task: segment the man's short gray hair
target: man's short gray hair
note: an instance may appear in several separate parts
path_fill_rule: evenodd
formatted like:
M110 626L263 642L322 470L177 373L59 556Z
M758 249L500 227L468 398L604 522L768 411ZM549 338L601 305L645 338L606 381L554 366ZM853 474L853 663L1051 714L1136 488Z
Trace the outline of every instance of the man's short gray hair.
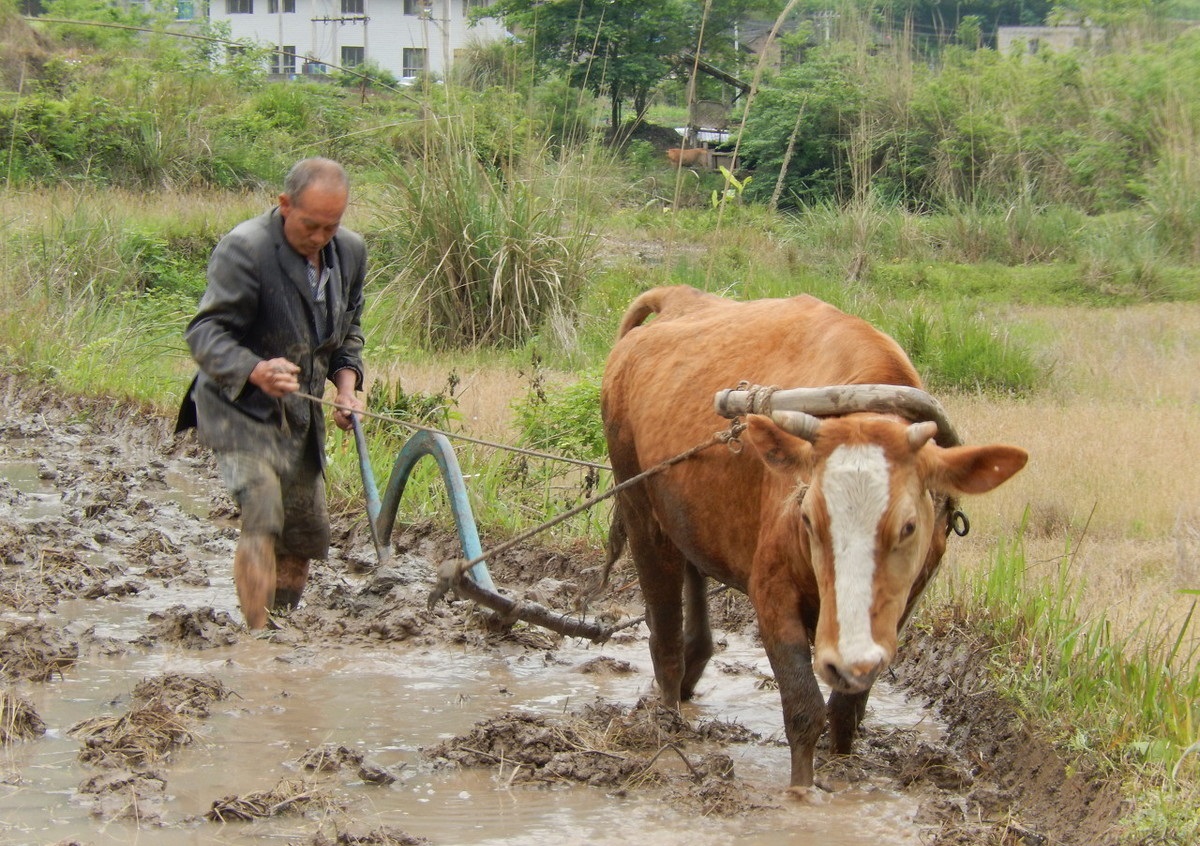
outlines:
M284 180L283 193L294 203L306 189L318 184L322 187L349 191L349 177L342 165L331 159L320 157L314 157L299 161L290 169Z

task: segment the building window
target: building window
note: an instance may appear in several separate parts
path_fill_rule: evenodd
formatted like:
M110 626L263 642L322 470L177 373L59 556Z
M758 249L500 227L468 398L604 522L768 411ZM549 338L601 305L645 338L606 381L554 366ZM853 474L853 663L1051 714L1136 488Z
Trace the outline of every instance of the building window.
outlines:
M419 75L425 71L427 60L427 50L423 48L404 48L402 56L402 77L414 77Z
M290 76L296 74L296 57L294 45L281 46L272 55L271 60L270 73L273 74Z
M423 0L403 0L403 14L410 16L426 16L430 11L430 3Z
M361 15L365 14L365 0L341 0L341 11L343 15Z
M363 65L365 61L365 48L362 46L343 46L341 49L341 65L345 68L352 68Z
M177 0L176 4L176 20L184 21L194 19L195 15L195 8L192 0Z
M226 14L230 15L237 14L253 14L254 10L253 5L253 0L226 0Z
M282 0L282 12L286 14L294 14L296 11L296 0ZM268 13L272 14L276 14L280 13L280 0L268 0Z

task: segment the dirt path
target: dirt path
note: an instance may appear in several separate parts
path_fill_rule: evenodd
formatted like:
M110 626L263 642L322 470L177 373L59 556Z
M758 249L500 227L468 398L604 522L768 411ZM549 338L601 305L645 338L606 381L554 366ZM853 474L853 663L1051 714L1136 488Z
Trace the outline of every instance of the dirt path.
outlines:
M216 485L209 459L188 440L176 441L164 419L97 401L65 400L10 379L0 384L0 651L4 697L0 739L9 750L42 742L48 727L23 691L60 686L88 662L124 649L201 651L251 640L235 613L207 604L168 605L148 614L140 631L124 641L56 613L64 604L101 609L147 593L197 597L217 579L221 561L228 561L236 535L229 503ZM882 729L868 721L854 756L838 759L821 750L817 770L836 791L867 780L914 799L922 841L933 844L1117 844L1116 824L1126 809L1113 785L1059 757L990 692L984 679L985 652L963 631L917 634L909 634L892 682L924 700L946 727L940 735ZM629 705L588 700L556 715L507 712L481 721L471 731L420 749L427 766L492 769L512 783L570 786L570 791L655 791L684 814L745 819L781 807L801 824L806 809L740 775L732 760L763 739L736 723L713 720L694 723L662 710L648 697ZM204 818L177 822L170 814L173 755L192 740L211 710L238 694L214 674L165 673L128 684L132 694L122 712L97 713L66 727L89 774L75 789L91 818L161 826L269 819L288 814L337 820L306 835L305 843L429 843L392 826L354 832L351 815L337 809L314 786L311 775L347 772L363 783L390 785L398 775L346 746L315 745L273 790L214 797ZM285 650L370 650L384 643L539 656L549 665L564 639L539 628L502 626L461 600L427 608L433 563L455 552L453 539L427 526L397 530L393 564L380 571L361 521L337 526L333 566L321 568L301 607L261 641ZM551 608L571 609L600 561L597 553L529 548L488 563L496 583ZM728 593L716 601L715 625L740 636L753 637L753 616L743 598ZM57 493L56 513L39 517L15 476L24 472ZM617 618L639 614L637 590L612 591L595 609ZM631 673L621 661L599 657L585 672ZM194 484L199 507L164 494ZM12 755L4 784L20 785L23 777ZM726 673L754 673L753 669L726 666Z

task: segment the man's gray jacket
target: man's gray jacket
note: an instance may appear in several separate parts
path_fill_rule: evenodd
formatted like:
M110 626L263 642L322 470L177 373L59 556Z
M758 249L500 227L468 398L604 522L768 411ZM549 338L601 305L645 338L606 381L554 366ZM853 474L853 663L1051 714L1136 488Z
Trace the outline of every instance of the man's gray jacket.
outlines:
M363 378L361 321L367 252L361 236L343 227L322 253L323 264L332 270L325 293L329 312L324 337L317 338L316 304L307 276L305 261L286 241L278 208L235 226L216 246L208 264L207 287L196 313L184 335L200 370L184 398L176 428L177 432L196 425L201 442L218 452L248 449L262 455L276 456L284 465L293 460L305 437L324 463L324 416L320 406L295 394L273 399L247 381L258 361L283 357L299 366L300 391L321 397L327 377L345 367L356 372L356 390L361 390Z

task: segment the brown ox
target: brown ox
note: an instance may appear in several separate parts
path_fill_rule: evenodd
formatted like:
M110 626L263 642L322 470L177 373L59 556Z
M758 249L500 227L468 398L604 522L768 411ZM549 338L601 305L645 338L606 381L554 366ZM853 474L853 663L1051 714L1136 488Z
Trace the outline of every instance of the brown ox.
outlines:
M715 446L623 490L618 499L611 546L616 553L627 538L645 600L651 655L662 700L671 707L691 697L712 651L704 582L708 577L747 593L756 609L760 635L778 683L791 759L790 789L803 795L814 784L813 749L828 720L836 752L848 753L873 682L894 656L899 631L944 552L956 495L987 492L1023 468L1027 452L1011 445L942 447L933 442L937 423L911 421L892 414L859 412L824 418L777 411L773 417L747 415L743 452ZM708 440L722 423L712 412L715 394L744 380L788 387L879 384L920 387L920 378L898 344L866 323L809 296L737 302L682 286L650 290L637 298L626 312L603 378L601 405L614 476L620 482ZM814 670L833 690L827 708L814 675Z
M671 148L666 150L667 158L673 166L694 167L703 167L707 165L708 159L708 150L701 148Z

